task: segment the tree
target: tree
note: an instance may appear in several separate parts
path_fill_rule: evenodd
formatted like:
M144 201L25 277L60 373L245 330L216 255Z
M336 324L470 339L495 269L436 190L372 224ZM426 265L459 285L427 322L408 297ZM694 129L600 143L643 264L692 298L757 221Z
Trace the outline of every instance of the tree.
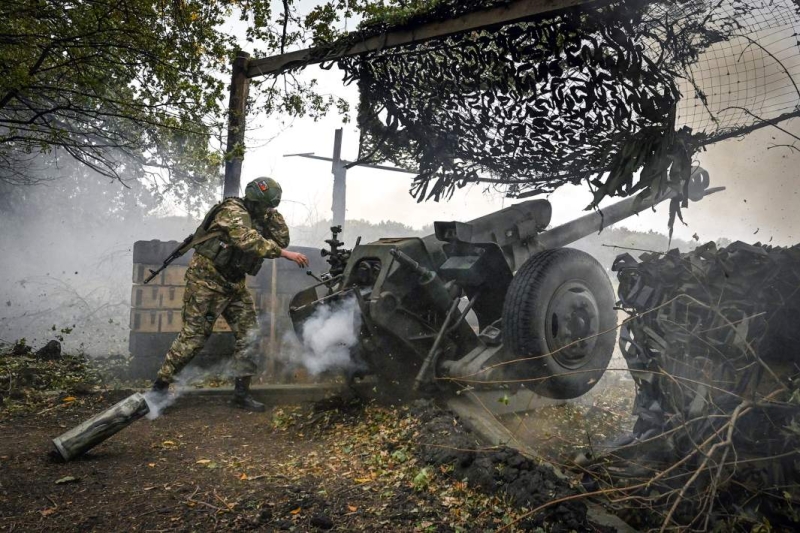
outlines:
M0 182L14 185L35 183L43 178L41 172L47 158L71 157L99 174L122 182L156 172L170 172L170 183L180 194L217 187L222 148L213 143L226 124L227 86L231 60L237 48L237 37L227 29L237 17L244 23L249 50L259 57L309 44L328 41L340 34L332 30L336 22L349 17L372 16L383 8L383 2L339 0L317 3L305 17L297 14L295 0L282 0L283 10L273 12L271 0L4 0L0 5ZM264 110L317 117L334 105L342 112L348 111L343 100L315 93L315 81L300 82L290 72L279 84L272 80L254 80L251 102L260 93Z
M179 162L184 164L185 176L197 179L208 160L208 133L225 85L212 74L226 64L231 44L229 38L208 29L221 23L222 11L176 3L162 3L133 0L9 0L0 5L0 179L14 183L28 183L35 179L40 155L63 152L103 175L117 179L132 169L164 167Z

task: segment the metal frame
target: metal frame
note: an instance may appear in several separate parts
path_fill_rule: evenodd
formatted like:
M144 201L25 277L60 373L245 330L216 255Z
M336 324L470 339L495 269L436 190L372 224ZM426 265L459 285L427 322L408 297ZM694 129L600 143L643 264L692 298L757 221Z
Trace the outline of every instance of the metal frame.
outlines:
M381 50L482 29L497 27L565 10L588 5L596 6L610 3L610 0L515 0L504 6L473 12L451 19L423 24L410 28L401 28L368 38L343 50L334 46L311 48L259 59L251 59L249 54L240 50L233 62L230 95L226 160L223 195L227 197L239 195L242 162L244 155L244 142L246 103L250 78L268 75L276 75L290 69L302 68L308 65Z
M339 47L332 46L311 48L250 61L247 70L247 76L251 78L264 75L277 74L290 69L303 67L310 64L319 63L347 57L448 36L517 22L553 12L590 4L610 3L602 0L517 0L504 6L473 12L449 20L426 23L412 28L404 28L367 38L343 50Z

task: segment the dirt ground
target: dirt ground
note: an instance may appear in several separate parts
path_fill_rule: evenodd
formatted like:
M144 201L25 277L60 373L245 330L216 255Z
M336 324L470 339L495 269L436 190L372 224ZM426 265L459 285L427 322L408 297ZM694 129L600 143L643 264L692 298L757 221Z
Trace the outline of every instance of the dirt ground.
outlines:
M597 453L614 440L631 432L636 419L632 413L635 394L634 382L629 379L615 379L619 376L608 371L597 387L581 398L557 405L541 406L526 412L506 414L498 417L516 441L529 446L545 459L566 468L581 453Z
M458 462L424 462L419 441L459 433L461 445L476 448L477 442L457 426L459 422L446 413L426 417L436 421L429 429L420 426L420 417L410 409L358 404L333 405L334 409L317 406L271 407L264 413L249 413L230 409L221 398L184 399L156 421L141 420L75 462L64 464L51 458L51 439L126 395L122 392L59 405L39 413L0 418L0 531L206 531L210 530L307 531L461 531L520 530L569 531L577 526L584 531L601 530L583 521L580 510L563 508L546 520L531 521L526 516L529 509L501 492L484 489L499 484L509 471L486 457L475 460L476 451L450 450L448 457ZM541 481L538 497L555 497L569 487L556 486L538 466L513 457L518 470ZM481 464L481 460L492 470L480 472L487 483L470 481L469 463Z

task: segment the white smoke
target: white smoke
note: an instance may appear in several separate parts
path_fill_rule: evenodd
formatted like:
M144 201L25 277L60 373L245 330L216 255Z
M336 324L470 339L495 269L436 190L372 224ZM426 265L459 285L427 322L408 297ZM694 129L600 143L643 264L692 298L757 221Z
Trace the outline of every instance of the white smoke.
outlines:
M154 420L163 414L164 410L174 404L194 383L205 380L207 378L213 376L224 378L234 378L236 375L232 368L233 359L229 358L219 363L206 368L197 367L192 365L187 366L176 375L172 386L169 392L165 393L158 393L151 391L146 392L144 396L150 412L145 416L150 420Z
M154 420L160 416L165 409L173 404L181 394L181 391L177 390L163 393L159 393L152 391L147 391L144 395L149 411L146 415L147 420Z
M320 306L304 324L302 330L302 345L299 351L300 357L300 363L308 370L310 374L315 376L329 370L350 371L358 368L360 364L353 356L352 348L356 345L361 324L361 316L355 296L344 300Z

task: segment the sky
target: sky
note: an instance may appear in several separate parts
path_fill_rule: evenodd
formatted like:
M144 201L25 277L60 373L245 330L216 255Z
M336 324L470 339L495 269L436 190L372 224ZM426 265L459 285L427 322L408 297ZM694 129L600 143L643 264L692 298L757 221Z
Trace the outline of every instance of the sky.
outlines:
M725 186L727 190L693 204L683 213L687 226L676 223L675 236L687 240L696 235L702 241L725 238L750 242L760 241L783 245L793 244L800 240L800 212L797 195L800 161L800 151L774 145L791 144L795 139L771 127L741 138L715 144L694 159L710 172L712 186ZM267 117L250 114L247 126L247 150L243 164L242 185L259 176L269 176L281 182L284 193L281 209L291 226L331 218L332 176L328 162L283 156L287 154L312 152L322 156L331 157L335 128L344 127L343 158L353 160L358 154L358 131L353 123L343 124L340 116L334 112L317 122L307 118ZM417 228L442 220L468 220L502 208L513 202L494 191L486 191L485 186L473 185L457 191L449 201L419 203L408 193L413 175L353 167L347 175L347 218L372 221L395 220ZM582 215L592 196L586 186L565 186L547 197L553 206L553 224L560 224ZM297 76L305 80L317 79L320 91L345 98L356 110L358 98L356 86L343 86L341 71L334 67L328 71L310 65ZM619 224L635 230L667 232L667 206L663 205L653 211L648 211ZM781 125L795 134L800 134L800 121L790 121ZM233 33L244 34L237 21L231 21ZM301 9L314 2L300 2ZM620 200L610 198L603 206Z

